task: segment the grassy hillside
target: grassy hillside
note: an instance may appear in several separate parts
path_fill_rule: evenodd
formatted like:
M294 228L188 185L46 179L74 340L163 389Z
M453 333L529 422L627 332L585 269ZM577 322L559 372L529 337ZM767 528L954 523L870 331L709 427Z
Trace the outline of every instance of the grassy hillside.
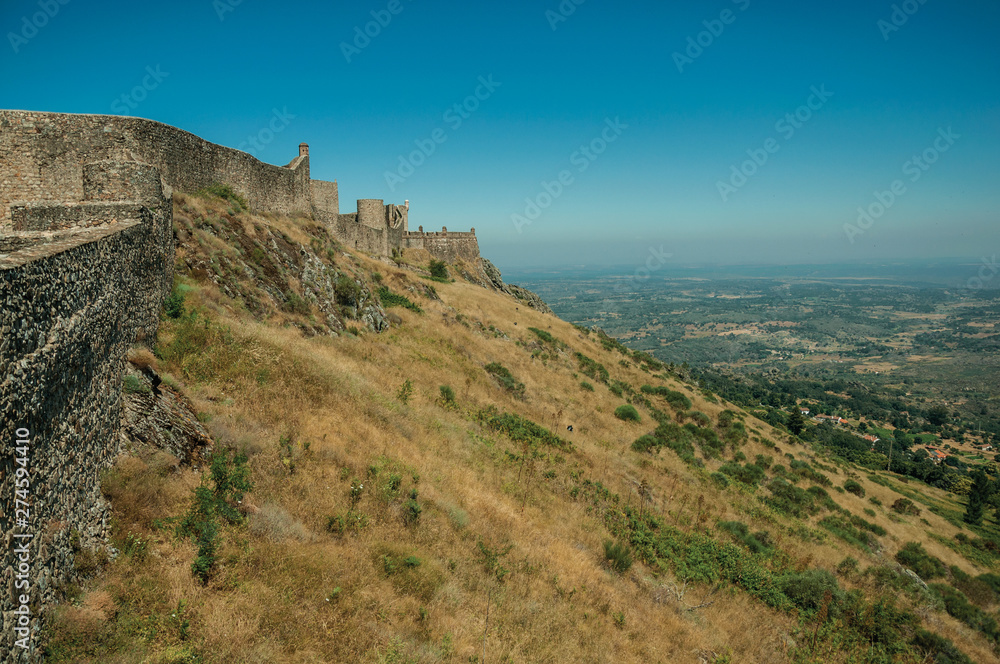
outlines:
M259 219L220 198L177 197L179 284L154 349L165 387L185 394L216 441L212 468L177 468L162 452L137 446L103 480L115 514L113 562L91 565L92 577L54 612L47 638L52 662L242 662L925 662L993 662L997 585L995 552L968 530L959 542L961 505L937 489L892 481L829 460L732 406L677 380L652 358L628 351L597 332L578 328L462 278L433 281L421 270L346 253L309 218ZM942 588L926 587L903 572L894 557L911 542L901 558ZM920 513L898 514L890 506L908 495ZM380 333L380 301L391 326ZM316 283L334 284L327 299Z

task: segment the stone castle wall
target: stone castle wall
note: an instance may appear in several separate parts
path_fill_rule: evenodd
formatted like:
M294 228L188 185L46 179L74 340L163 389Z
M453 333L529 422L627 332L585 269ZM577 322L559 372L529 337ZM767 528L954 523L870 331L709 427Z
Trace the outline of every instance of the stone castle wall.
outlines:
M441 260L478 257L478 243L468 234L451 233L425 237L408 233L408 209L375 199L358 199L356 214L340 215L337 182L310 180L308 146L302 144L299 155L285 168L264 163L244 152L211 143L183 130L141 118L0 110L0 232L40 229L33 206L49 207L66 202L102 201L97 181L90 188L90 178L115 179L114 186L132 186L134 195L148 195L160 178L175 189L191 192L219 183L230 185L256 211L283 214L312 211L347 247L380 256L389 256L394 248L422 247ZM59 217L49 209L55 228L88 224L89 212L77 208ZM91 199L84 196L85 183L89 188ZM119 164L117 171L108 169L110 164Z
M311 185L313 206L314 214L319 213L331 216L335 216L339 214L339 195L337 183L316 180L312 180Z
M401 240L403 248L425 249L435 258L449 263L453 263L459 260L464 260L474 265L478 263L480 256L480 251L474 229L470 232L450 232L445 229L440 232L422 232L422 226L419 232L407 232L402 234Z
M311 211L312 196L308 156L298 156L287 168L264 164L247 153L213 144L185 131L157 122L138 118L98 115L80 115L0 110L0 231L11 230L10 206L23 202L59 202L84 200L84 165L100 161L140 162L153 166L171 187L184 191L193 192L216 183L228 184L247 200L252 209L280 214Z
M0 514L0 536L3 540L0 567L0 610L3 616L0 650L4 662L37 662L37 654L14 647L15 600L24 590L15 591L15 574L21 561L15 557L16 533L32 533L27 560L32 630L38 630L41 607L51 604L58 590L74 578L74 546L97 547L108 535L108 511L100 490L100 473L112 464L120 449L119 427L122 409L122 382L127 349L143 339L151 341L156 337L159 312L172 280L174 247L170 198L161 195L158 201L132 201L83 207L102 223L45 237L18 250L0 241L0 245L0 311L0 437L8 451L0 457L0 504L7 506ZM30 517L27 527L16 527L14 442L20 429L29 430L28 463ZM66 206L35 207L33 217L49 227L65 215ZM39 640L36 632L28 639L34 647Z

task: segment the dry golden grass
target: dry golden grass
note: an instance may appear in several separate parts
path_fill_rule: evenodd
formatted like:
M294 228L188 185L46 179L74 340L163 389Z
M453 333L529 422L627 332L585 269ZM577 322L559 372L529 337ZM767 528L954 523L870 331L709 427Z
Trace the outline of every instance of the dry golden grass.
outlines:
M157 361L154 355L148 348L142 347L130 349L127 357L128 361L134 366L139 369L151 368L155 370L157 367Z
M95 587L138 616L151 616L166 626L133 657L123 653L82 656L76 662L155 661L181 648L192 648L208 662L466 662L482 654L484 638L489 662L699 662L729 653L734 662L788 662L784 638L796 627L789 614L774 613L742 592L719 591L710 606L688 612L665 589L672 577L655 578L640 562L622 576L603 566L602 542L609 537L602 521L569 495L573 472L603 484L637 507L641 482L651 487L643 506L663 515L669 524L690 513L700 496L709 528L717 520L739 520L769 533L792 560L832 570L848 554L861 559L863 567L880 561L830 536L820 545L792 534L793 522L763 509L754 495L714 489L706 477L722 460L708 460L704 471L687 466L670 450L647 456L631 451L632 440L656 427L644 410L642 423L623 423L612 412L624 401L578 371L574 350L605 364L613 379L633 385L665 385L689 395L697 409L716 419L726 404L712 404L680 382L651 375L567 323L459 279L452 284L433 283L441 301L424 296L425 281L412 271L355 254L349 265L360 276L378 271L389 288L419 303L425 313L393 308L404 323L379 335L304 338L295 328L252 320L208 282L197 283L188 300L231 330L233 348L200 357L208 377L197 377L191 364L161 361L161 370L180 381L197 409L212 416L208 426L219 444L247 452L255 488L244 500L250 524L226 528L216 576L205 588L189 572L195 546L152 521L184 514L201 474L190 470L163 472L163 459L125 457L104 482L121 532L140 532L150 540L150 555L142 562L122 556ZM548 466L555 475L504 461L504 452L518 447L478 426L473 414L489 405L527 417L572 442L576 448ZM926 537L926 530L952 535L957 529L924 509L930 527L914 518L892 523L886 511L899 494L871 482L862 471L857 480L884 503L873 520L888 529L886 556L908 541L919 541L944 561L975 572L970 562ZM751 440L741 448L749 459L764 453L787 465L786 452L810 461L814 453L747 415ZM937 612L927 622L979 661L991 661L984 641ZM338 536L327 531L328 516L348 513L351 480L365 484L356 510L367 517L367 527ZM96 600L57 619L61 628L96 636L107 617ZM482 369L489 362L501 362L526 386L527 400L517 400ZM525 347L537 341L529 326L547 331L570 347L542 362ZM502 563L512 571L502 584L485 570L477 542L496 549L512 546ZM296 241L308 243L308 219L255 220L243 223L272 223ZM183 599L191 633L182 641L168 617ZM405 524L402 502L415 489L423 511L417 524ZM836 502L861 515L869 501L830 490ZM445 409L437 402L441 384L454 388L457 406ZM385 556L397 562L414 555L421 563L401 571L387 571ZM206 213L212 204L197 197L178 197L178 203ZM386 482L395 473L402 483L396 496L385 498ZM691 586L686 602L695 604L711 589ZM396 397L406 379L414 388L407 404ZM168 345L178 328L167 323L158 344ZM848 478L848 468L830 476L836 486ZM595 383L594 393L580 389L581 379Z

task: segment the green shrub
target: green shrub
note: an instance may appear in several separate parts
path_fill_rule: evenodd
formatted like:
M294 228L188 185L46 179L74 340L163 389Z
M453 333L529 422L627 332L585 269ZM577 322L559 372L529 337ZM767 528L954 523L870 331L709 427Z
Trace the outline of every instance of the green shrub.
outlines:
M859 568L859 561L855 558L851 556L846 556L837 566L836 571L843 576L849 576L857 572Z
M690 430L666 419L657 428L653 434L642 436L633 443L632 449L636 451L656 453L661 447L667 447L671 449L686 463L691 464L695 463L694 446L695 439Z
M560 438L543 427L527 419L515 414L501 413L493 405L477 413L477 419L486 427L493 431L503 433L509 437L512 441L526 443L530 445L546 445L565 451L573 450L573 444Z
M587 391L593 392L594 388L592 384L588 382L584 381L583 380L580 384L581 388Z
M663 397L676 411L687 410L691 408L692 403L688 397L682 393L663 386L654 387L649 385L643 385L640 389L643 393L655 395Z
M743 466L735 462L728 462L719 468L719 472L729 476L745 485L755 487L765 476L764 470L753 464L747 464Z
M921 512L919 508L912 501L907 498L899 498L892 504L891 509L895 512L902 515L919 516Z
M557 347L562 347L565 345L547 331L533 327L529 327L528 330L537 336L540 341L550 344Z
M879 526L854 515L836 514L824 518L818 522L818 525L845 541L866 551L870 550L874 541L862 531L867 531L882 536L886 534L885 530Z
M924 661L929 661L935 664L974 664L972 660L958 649L951 640L917 627L912 643L924 657Z
M706 414L700 411L693 411L688 414L689 419L697 425L701 427L709 427L711 424L711 418Z
M824 603L828 603L833 608L844 601L844 593L840 588L836 578L828 570L812 569L799 572L791 572L776 578L776 584L779 590L796 606L804 611L812 613L820 610Z
M807 493L813 496L818 505L830 511L836 511L838 506L824 489L818 486L812 486L807 489Z
M164 313L168 318L175 319L181 318L185 313L184 300L185 302L185 294L179 283L175 280L170 293L165 299L163 305Z
M802 518L818 512L820 508L815 505L815 496L783 479L775 477L765 486L772 495L764 500L769 505L776 510L791 516Z
M715 485L720 489L724 489L728 487L729 483L729 478L725 475L721 473L717 472L713 472L710 476L710 478ZM637 439L636 443L633 443L633 449L635 449L636 445L639 441Z
M408 299L408 298L402 295L394 293L386 286L381 286L378 290L378 294L381 302L384 307L403 307L411 310L419 314L423 312L422 308Z
M445 406L451 406L455 404L455 395L454 390L449 386L443 385L439 387L441 404Z
M762 554L770 552L773 548L770 543L770 537L767 532L763 531L751 534L748 527L742 523L737 521L719 522L717 528L730 534L736 542L742 544L753 553L758 554Z
M203 585L207 585L214 571L216 563L216 554L218 546L218 528L216 522L208 521L204 525L197 537L197 544L198 548L196 556L191 566L192 574L200 580Z
M414 490L411 494L410 499L405 502L403 508L403 521L408 525L414 525L418 523L423 510L416 499L416 491Z
M978 607L969 602L966 596L960 591L946 584L938 583L930 585L931 590L944 602L947 613L975 630L982 632L990 641L997 643L1000 639L1000 630L995 619Z
M197 195L205 197L213 196L228 201L238 212L242 209L247 211L249 207L245 199L241 196L228 184L219 183L215 183L198 191Z
M861 484L854 480L849 479L844 482L843 488L847 491L859 497L863 498L866 494L865 490Z
M340 274L334 283L334 296L337 303L344 306L351 307L356 307L361 305L363 298L363 291L360 285L348 274Z
M285 295L286 299L283 308L290 313L306 316L311 313L311 308L308 301L293 291L289 290Z
M908 542L895 556L896 561L902 565L914 571L921 579L926 580L945 576L947 569L944 563L939 559L928 553L920 543L914 542Z
M605 560L611 569L620 573L624 573L628 571L633 563L633 558L629 548L625 545L608 539L603 544Z
M143 394L147 395L151 394L151 389L147 384L134 375L128 373L124 378L122 391L126 394Z
M397 398L401 403L406 404L411 396L412 396L413 390L412 382L408 379L406 379L400 388L397 394Z
M637 422L641 421L641 417L635 407L629 404L625 404L618 407L614 412L615 417L623 421L628 421Z
M485 371L494 377L503 388L518 398L523 399L525 395L525 385L517 380L510 371L500 363L494 362L484 366Z
M657 451L662 445L661 441L656 436L647 434L642 436L634 441L632 445L633 450L638 452Z
M485 571L494 576L498 582L503 582L512 571L503 565L503 560L510 552L513 548L513 543L503 548L494 548L487 544L480 538L477 542L477 550L482 559Z
M603 383L607 383L609 379L609 373L604 366L581 353L577 352L575 355L579 363L579 369L581 373L593 379Z
M429 270L432 277L439 280L448 280L450 276L445 262L431 258L429 265Z

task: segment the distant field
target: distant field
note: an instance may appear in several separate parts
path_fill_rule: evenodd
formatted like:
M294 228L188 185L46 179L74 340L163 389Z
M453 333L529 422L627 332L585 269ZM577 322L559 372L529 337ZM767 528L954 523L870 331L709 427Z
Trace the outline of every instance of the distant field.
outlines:
M897 412L917 413L938 404L946 408L953 431L944 436L978 443L977 430L1000 436L1000 332L996 327L1000 306L1000 291L961 289L965 266L799 266L777 268L755 267L677 270L643 281L581 270L550 275L518 275L521 283L539 293L562 318L581 325L598 326L637 349L648 351L663 361L730 372L773 383L786 378L852 385L898 405ZM879 424L878 437L892 438L892 417ZM941 442L933 432L919 437L922 443Z

